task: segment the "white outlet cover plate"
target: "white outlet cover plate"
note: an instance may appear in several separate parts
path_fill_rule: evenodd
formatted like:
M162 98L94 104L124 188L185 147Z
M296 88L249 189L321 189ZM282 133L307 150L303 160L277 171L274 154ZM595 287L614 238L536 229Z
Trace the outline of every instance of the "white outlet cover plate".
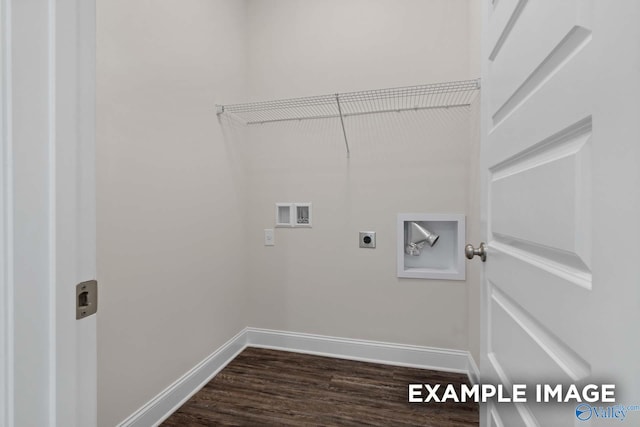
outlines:
M264 229L264 245L267 246L275 246L274 230L272 229Z

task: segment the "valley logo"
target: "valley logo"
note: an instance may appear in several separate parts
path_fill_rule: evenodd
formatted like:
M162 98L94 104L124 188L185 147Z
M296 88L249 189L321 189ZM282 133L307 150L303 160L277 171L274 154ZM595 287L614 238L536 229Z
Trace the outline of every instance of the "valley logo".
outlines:
M627 417L627 413L633 411L640 411L640 405L632 405L628 406L622 405L617 405L605 407L600 406L598 407L583 403L576 407L575 413L578 420L583 421L587 421L593 418L604 419L612 419L623 421Z
M631 412L640 412L640 405L628 405L616 404L615 384L588 384L580 385L572 384L568 385L558 384L536 384L532 387L525 384L513 384L508 387L502 384L444 384L414 383L408 385L408 403L427 403L466 402L485 403L491 401L498 403L566 403L573 404L566 409L570 411L575 403L575 415L577 420L584 422L595 419L624 421Z

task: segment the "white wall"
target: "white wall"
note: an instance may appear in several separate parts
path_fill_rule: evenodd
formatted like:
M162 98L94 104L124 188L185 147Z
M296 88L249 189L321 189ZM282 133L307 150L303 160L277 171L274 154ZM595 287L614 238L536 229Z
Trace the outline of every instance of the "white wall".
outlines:
M481 202L480 181L481 177L480 170L480 103L478 99L474 104L470 114L470 128L468 160L469 170L468 192L469 191L467 227L467 242L477 247L483 238L481 231L480 210ZM480 362L480 315L481 263L477 257L471 262L467 262L468 303L467 304L469 341L468 348L476 363ZM482 19L481 8L486 4L479 0L469 0L469 35L470 75L479 78L481 74L481 23Z
M100 284L100 307L98 315L99 425L112 426L123 420L246 326L246 264L241 243L243 239L244 190L242 164L235 146L228 145L216 120L214 102L243 96L245 89L245 2L231 0L140 0L99 0L97 14L98 35L97 144L98 277Z
M248 0L248 14L250 31L249 58L249 96L255 100L291 97L456 80L469 78L469 0Z
M338 119L256 125L250 129L247 148L249 180L248 247L251 263L250 276L251 326L458 349L468 349L467 287L465 282L396 279L396 214L403 212L441 212L466 213L469 205L469 112L463 108L349 118L346 122L352 154L347 161ZM465 0L400 1L396 0L249 1L249 97L257 100L379 88L471 78L469 36L469 3ZM313 202L313 229L276 229L276 247L262 246L262 229L273 227L275 202ZM376 230L379 244L376 250L358 249L357 235L360 230Z
M347 161L338 120L318 120L252 127L246 131L227 121L217 122L212 104L308 95L475 78L470 52L469 0L244 0L137 0L98 0L98 109L97 113L98 273L101 288L98 321L99 425L111 426L126 418L245 326L259 327L459 349L469 348L469 290L466 282L396 279L395 274L396 213L404 212L470 212L470 123L468 110L456 109L349 118L346 122L353 156ZM276 247L263 247L263 229L273 225L275 201L312 201L315 227L305 230L276 230ZM364 250L357 247L358 230L378 231L378 249Z

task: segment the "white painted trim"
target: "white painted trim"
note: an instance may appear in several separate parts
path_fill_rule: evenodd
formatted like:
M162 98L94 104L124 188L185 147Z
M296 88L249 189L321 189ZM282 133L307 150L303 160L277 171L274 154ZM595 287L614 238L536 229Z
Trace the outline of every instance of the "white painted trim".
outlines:
M475 361L471 353L468 353L468 360L467 373L469 381L472 385L479 384L480 382L480 372L478 366Z
M375 341L361 340L247 327L181 377L118 425L118 427L140 427L157 426L167 418L207 383L242 351L247 347L265 348L367 362L467 374L473 384L473 378L478 378L477 368L470 354L466 351L388 343Z
M246 329L244 329L218 349L190 370L142 407L118 425L118 427L140 427L157 426L162 422L198 391L242 351L246 348Z
M76 426L91 427L96 425L96 365L95 318L75 321L75 284L95 276L95 209L89 204L95 193L94 181L87 179L93 172L95 81L93 65L95 48L94 0L46 0L31 2L0 0L0 302L0 425Z
M253 328L247 328L247 340L248 346L281 350L360 361L367 362L459 373L467 373L468 359L468 352L466 351L407 345L318 335Z
M0 226L0 425L14 425L13 406L14 387L13 370L13 344L14 340L13 309L13 182L11 107L12 92L11 79L11 15L10 2L6 0L0 0L0 70Z
M49 233L48 240L49 244L48 287L48 307L49 311L48 328L49 341L48 358L49 386L48 419L53 426L58 420L58 396L57 391L58 385L57 381L58 347L57 323L58 310L57 299L58 295L57 278L58 271L57 232L57 205L58 201L57 180L57 151L58 147L56 98L57 90L56 68L57 62L57 12L55 0L48 0L48 64L48 127L47 131L48 163L48 227ZM72 372L74 380L78 373Z

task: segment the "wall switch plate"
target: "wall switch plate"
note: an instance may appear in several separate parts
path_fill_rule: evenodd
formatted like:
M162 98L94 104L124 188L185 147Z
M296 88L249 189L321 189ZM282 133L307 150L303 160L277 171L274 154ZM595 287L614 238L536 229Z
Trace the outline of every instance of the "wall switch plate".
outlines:
M359 247L362 248L376 248L376 232L371 231L367 231L365 232L359 232Z
M274 231L273 229L264 229L264 245L267 246L275 246Z

